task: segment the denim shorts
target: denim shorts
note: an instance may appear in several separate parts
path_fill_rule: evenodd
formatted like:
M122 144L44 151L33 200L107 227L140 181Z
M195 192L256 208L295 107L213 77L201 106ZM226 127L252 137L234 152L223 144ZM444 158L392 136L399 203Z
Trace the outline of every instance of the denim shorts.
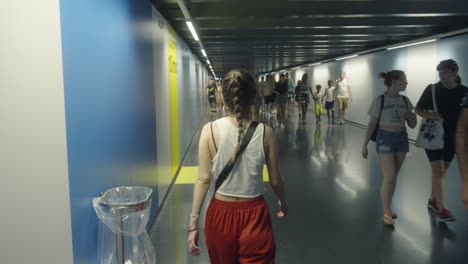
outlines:
M392 132L386 131L379 129L377 134L376 143L376 150L378 154L385 153L392 153L401 152L405 153L409 152L408 134L405 130L398 132Z

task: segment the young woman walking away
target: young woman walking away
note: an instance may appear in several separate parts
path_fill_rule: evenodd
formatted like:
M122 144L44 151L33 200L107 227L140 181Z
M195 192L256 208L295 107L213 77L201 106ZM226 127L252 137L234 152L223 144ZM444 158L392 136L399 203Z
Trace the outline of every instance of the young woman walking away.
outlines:
M427 156L430 162L432 171L432 188L431 195L428 202L428 208L437 213L442 221L453 221L456 219L446 206L444 186L445 176L449 166L454 157L455 149L455 133L457 121L462 110L462 101L468 88L461 84L461 79L458 74L459 70L457 63L450 59L439 62L441 63L437 67L439 74L440 82L434 85L435 93L435 100L438 112L434 112L432 93L433 85L429 85L424 91L419 100L416 106L415 112L422 117L430 119L443 119L444 137L444 145L443 149L437 150L425 150Z
M335 88L333 85L334 82L332 80L328 80L328 87L325 91L325 98L326 102L325 103L325 107L327 111L328 123L329 125L333 125L335 124L334 119L335 115L334 108L335 97L334 99Z
M323 101L324 97L322 93L321 92L321 85L316 85L316 91L313 95L314 102L314 106L316 121L317 124L320 124L321 120L321 115L323 111Z
M188 251L194 255L200 255L200 250L198 245L199 231L198 218L213 176L217 188L206 212L205 228L205 237L211 264L229 264L248 263L269 264L274 263L275 253L275 243L268 206L263 197L265 187L262 177L263 166L266 161L270 184L279 201L280 209L277 216L282 217L287 214L286 194L282 178L279 173L278 156L273 132L271 128L260 123L252 122L252 115L251 111L256 93L254 78L246 70L233 70L226 75L222 84L222 88L225 104L229 111L230 115L203 126L199 146L199 174L194 189L194 195L188 234ZM234 166L225 180L221 184L217 179L228 163ZM252 135L251 139L244 151L239 152L243 136ZM237 161L234 157L240 152Z
M387 88L386 93L375 98L369 110L370 118L365 137L364 144L362 148L362 156L367 159L368 155L368 144L372 134L379 124L376 141L376 148L384 177L381 188L381 199L383 211L383 223L386 225L394 225L396 216L391 207L391 203L395 190L398 174L406 155L409 150L408 136L405 123L406 122L410 128L416 127L416 116L413 112L413 106L408 98L399 94L406 89L407 81L405 73L399 70L392 70L394 71L380 73L379 76L385 80L384 83Z
M296 100L300 108L300 117L302 117L302 123L305 124L308 105L310 102L310 95L312 94L312 90L311 85L308 81L308 75L306 72L302 77L300 82L299 82L295 92L296 94Z

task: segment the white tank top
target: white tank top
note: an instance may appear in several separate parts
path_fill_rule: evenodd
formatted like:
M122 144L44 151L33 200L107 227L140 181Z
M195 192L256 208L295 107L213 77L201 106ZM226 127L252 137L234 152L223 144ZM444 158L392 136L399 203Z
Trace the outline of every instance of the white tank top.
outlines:
M264 147L263 143L264 125L260 123L256 129L251 140L244 151L239 157L234 166L230 174L220 187L217 192L223 195L246 198L253 198L265 193L265 188L263 180L263 167L265 163ZM217 153L212 161L212 176L215 183L219 175L233 155L234 151L238 144L238 129L225 117L215 121L219 129L220 140Z
M332 102L334 98L333 97L335 89L336 88L332 86L332 87L327 88L325 92L326 97L326 101L328 102Z

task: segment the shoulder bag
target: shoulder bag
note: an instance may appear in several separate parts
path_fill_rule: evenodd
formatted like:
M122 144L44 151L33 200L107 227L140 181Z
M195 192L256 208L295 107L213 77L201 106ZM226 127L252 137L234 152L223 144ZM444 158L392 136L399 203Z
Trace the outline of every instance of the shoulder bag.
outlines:
M444 135L443 120L441 119L436 120L424 118L420 126L417 138L415 144L417 147L430 150L436 150L444 148ZM435 87L434 83L431 87L432 93L433 106L434 112L438 112L435 95Z

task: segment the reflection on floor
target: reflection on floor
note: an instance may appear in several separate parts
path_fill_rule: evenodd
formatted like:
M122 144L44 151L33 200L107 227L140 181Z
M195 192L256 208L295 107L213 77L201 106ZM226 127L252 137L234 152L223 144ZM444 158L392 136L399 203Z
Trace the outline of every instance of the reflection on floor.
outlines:
M369 145L369 160L362 159L360 153L364 130L348 124L343 126L315 125L313 113L309 112L306 125L298 123L297 112L292 112L286 129L276 129L276 136L279 148L281 174L286 182L290 209L289 215L284 219L275 218L276 202L271 190L264 194L270 206L277 246L277 263L286 264L321 263L348 263L423 264L468 263L468 212L463 210L460 191L461 184L456 162L450 168L446 179L447 202L458 221L448 224L440 223L427 211L426 204L431 185L429 164L423 151L413 146L401 170L394 199L393 206L399 217L393 230L383 226L379 195L382 176L372 144ZM194 257L188 254L186 246L188 217L190 213L193 193L193 179L196 175L198 139L196 139L182 169L183 176L174 187L166 205L163 210L152 239L156 249L158 264L209 263L203 233L200 238L202 256ZM264 121L275 124L274 118ZM201 225L205 222L202 216ZM211 119L217 118L212 114Z

